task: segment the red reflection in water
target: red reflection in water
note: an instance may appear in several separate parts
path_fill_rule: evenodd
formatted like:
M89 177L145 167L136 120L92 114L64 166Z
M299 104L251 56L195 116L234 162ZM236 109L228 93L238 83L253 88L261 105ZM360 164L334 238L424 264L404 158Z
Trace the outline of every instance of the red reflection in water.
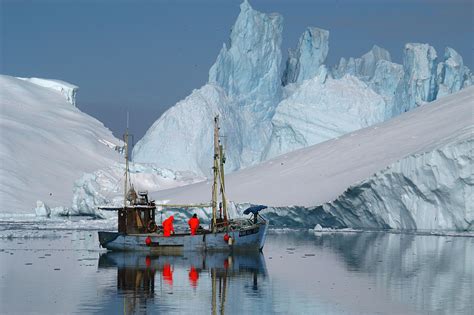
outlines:
M194 266L191 266L191 268L189 272L189 280L192 287L197 287L197 283L199 278L199 274L197 270L196 270Z
M162 273L163 279L165 282L171 286L173 285L173 273L170 264L165 264L163 267Z

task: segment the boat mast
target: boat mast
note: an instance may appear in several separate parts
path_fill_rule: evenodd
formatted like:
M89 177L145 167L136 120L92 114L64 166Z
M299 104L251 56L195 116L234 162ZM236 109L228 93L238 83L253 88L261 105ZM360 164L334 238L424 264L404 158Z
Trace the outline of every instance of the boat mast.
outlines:
M127 125L126 130L124 135L124 139L125 145L124 144L125 156L125 164L126 168L125 172L124 191L124 208L126 208L127 195L128 189L128 178L129 170L128 151L128 140L129 134L128 136L129 118L129 114L127 111Z
M214 154L213 175L212 198L212 231L215 232L216 230L217 206L217 189L219 170L219 134L218 136L219 129L218 125L219 117L217 114L214 119Z
M222 198L222 208L224 215L224 219L226 222L228 218L227 211L227 203L225 192L224 168L225 158L223 146L222 144L219 144L219 159L220 185L220 190Z
M223 145L220 143L219 134L219 114L214 119L214 157L213 174L212 199L212 229L214 233L216 230L217 211L218 205L218 189L221 194L222 198L222 209L224 213L224 221L228 220L227 206L227 202L225 192L224 168L225 158Z

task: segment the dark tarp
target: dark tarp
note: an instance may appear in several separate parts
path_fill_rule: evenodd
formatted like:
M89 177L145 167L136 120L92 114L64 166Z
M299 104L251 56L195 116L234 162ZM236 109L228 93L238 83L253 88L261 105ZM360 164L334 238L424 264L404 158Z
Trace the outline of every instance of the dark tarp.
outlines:
M256 205L258 206L253 206L246 209L243 213L247 215L252 213L253 214L258 214L258 212L262 210L267 208L267 206L261 205Z

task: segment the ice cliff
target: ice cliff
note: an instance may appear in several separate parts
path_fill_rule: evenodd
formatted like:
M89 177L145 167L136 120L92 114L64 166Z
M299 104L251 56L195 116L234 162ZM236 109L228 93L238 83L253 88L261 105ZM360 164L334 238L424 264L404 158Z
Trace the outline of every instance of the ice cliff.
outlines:
M429 152L409 156L391 165L358 184L352 186L334 201L323 205L319 210L338 220L342 226L368 229L373 228L387 228L405 230L474 230L474 206L472 198L474 191L474 180L472 172L473 161L472 150L474 143L472 138L473 128L467 128L464 135L455 138L447 145Z
M337 137L391 118L471 85L473 81L471 72L463 63L462 57L452 48L447 48L443 58L438 58L435 49L427 44L413 43L405 44L403 64L394 63L388 51L375 45L365 54L358 58L343 58L334 68L327 65L326 60L329 50L329 31L309 26L301 36L295 49L291 49L285 65L281 67L282 16L275 14L266 14L254 10L246 0L240 6L241 10L230 35L230 43L224 45L210 70L208 83L171 108L157 120L135 147L132 158L137 162L153 163L158 166L180 171L191 171L201 176L209 176L212 151L211 125L214 114L221 114L223 139L227 152L226 170L233 171L248 167L275 156Z

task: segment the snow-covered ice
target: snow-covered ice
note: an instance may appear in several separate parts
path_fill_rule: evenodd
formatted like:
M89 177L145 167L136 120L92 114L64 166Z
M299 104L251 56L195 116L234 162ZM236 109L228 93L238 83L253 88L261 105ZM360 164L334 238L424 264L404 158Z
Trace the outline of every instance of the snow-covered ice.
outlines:
M60 81L42 80L24 80L4 75L0 75L0 106L1 110L0 123L0 198L2 206L0 212L9 213L34 212L38 199L51 208L71 204L73 182L87 172L91 172L120 159L121 155L114 148L122 145L102 123L73 106L74 100L69 98L70 93L62 94L55 86L72 86ZM49 86L46 82L52 82Z
M58 92L65 97L68 102L75 106L76 106L76 95L78 87L65 81L49 79L35 78L24 78L18 77L18 79L24 80L40 86L48 88Z

